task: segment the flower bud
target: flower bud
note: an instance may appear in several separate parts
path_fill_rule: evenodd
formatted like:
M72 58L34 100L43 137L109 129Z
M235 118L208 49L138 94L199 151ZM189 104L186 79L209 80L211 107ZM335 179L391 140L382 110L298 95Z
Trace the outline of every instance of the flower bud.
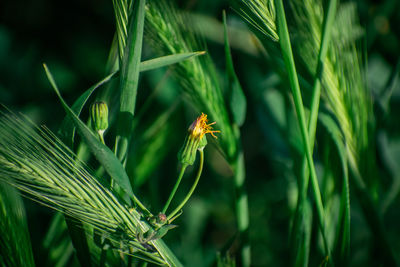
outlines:
M167 217L164 213L160 213L156 216L151 216L148 220L150 224L157 228L158 228L167 223Z
M91 117L93 124L94 130L100 134L103 134L106 129L108 128L108 107L106 103L104 102L95 102L91 107Z
M178 154L178 158L183 165L193 165L196 158L196 153L200 143L200 139L192 138L188 135L185 140L184 144L180 150Z
M207 133L211 134L214 138L218 138L213 134L221 131L213 130L212 129L211 125L215 124L215 122L208 124L207 114L206 116L203 112L191 125L188 130L188 133L185 140L184 144L180 150L178 154L178 158L183 165L193 165L194 161L195 161L196 157L197 150L202 150L207 144L207 140L205 136Z

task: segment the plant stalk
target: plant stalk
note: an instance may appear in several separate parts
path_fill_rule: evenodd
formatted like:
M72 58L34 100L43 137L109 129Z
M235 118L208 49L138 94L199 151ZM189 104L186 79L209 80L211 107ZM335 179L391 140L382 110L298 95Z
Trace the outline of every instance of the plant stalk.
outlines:
M313 90L311 101L310 117L308 121L308 128L310 148L311 152L314 148L319 106L321 91L321 81L323 73L323 65L328 49L331 35L331 31L337 8L337 0L331 0L329 3L328 8L324 22L323 27L319 53L318 58L316 71L314 79ZM291 240L292 240L292 244L296 244L295 238L301 236L300 230L303 219L304 221L303 214L304 205L307 195L309 180L309 169L307 163L307 157L303 156L302 164L301 179L299 183L300 187L298 199L294 221ZM305 265L309 265L306 262Z
M169 221L179 212L189 199L193 193L195 189L196 188L202 173L204 160L204 153L203 149L200 149L199 152L200 156L200 160L199 167L195 180L195 181L188 193L184 199L178 206L167 218L168 222Z
M138 0L133 3L132 11L129 17L128 37L123 57L120 68L120 82L121 86L120 107L118 118L117 136L116 141L115 152L119 160L125 165L129 138L131 137L133 128L133 122L139 78L143 33L145 13L145 0Z
M182 165L180 173L178 178L170 195L162 211L163 214L165 214L176 192L178 188L183 176L188 165L187 164L183 164L185 165Z
M286 20L284 8L282 0L275 0L275 4L277 13L277 19L279 39L282 54L288 74L296 111L304 148L304 150L311 176L311 180L320 227L324 243L326 253L330 258L330 251L325 232L325 225L324 221L325 215L317 177L311 151L310 140L307 130L303 103L294 60Z
M236 216L237 224L241 239L241 243L240 248L241 252L241 265L247 267L251 266L251 253L249 239L249 220L248 199L247 192L245 188L245 170L244 157L243 152L239 144L239 150L236 158L233 165L234 171L235 195L236 195L235 204Z

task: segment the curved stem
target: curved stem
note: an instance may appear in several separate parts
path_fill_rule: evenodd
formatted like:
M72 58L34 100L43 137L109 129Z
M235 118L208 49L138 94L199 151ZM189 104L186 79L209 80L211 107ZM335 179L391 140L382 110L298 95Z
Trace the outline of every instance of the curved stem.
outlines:
M203 150L199 150L200 156L200 163L199 167L195 181L190 190L183 201L181 203L167 218L168 221L170 221L170 219L174 217L174 215L178 213L186 203L189 199L193 193L198 183L201 176L202 171L203 167L204 159L204 154Z
M146 215L151 215L151 213L140 201L134 194L132 197L131 195L131 200L133 200L133 202L143 211L141 212L145 212Z
M188 165L186 164L184 164L181 168L181 170L178 178L170 195L162 211L163 214L165 214L177 190L181 181L185 171Z

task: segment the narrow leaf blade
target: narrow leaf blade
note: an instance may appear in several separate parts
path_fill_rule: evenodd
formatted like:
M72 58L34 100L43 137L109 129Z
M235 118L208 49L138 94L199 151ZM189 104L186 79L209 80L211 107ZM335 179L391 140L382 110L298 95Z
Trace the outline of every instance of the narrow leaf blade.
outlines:
M74 103L71 107L71 110L78 116L79 116L84 106L89 98L92 94L97 88L111 80L118 72L117 71L110 74L106 77L91 87L82 94ZM62 140L70 147L74 143L74 139L75 127L73 123L73 119L67 115L64 119L60 127L59 132Z
M44 63L44 66L47 76L64 108L66 112L72 119L78 131L82 137L89 147L93 154L96 158L101 164L107 172L119 185L130 197L134 197L131 185L128 177L122 165L109 148L103 144L95 137L90 129L80 120L66 103L63 99L54 80L54 79L46 65Z
M27 224L24 205L20 196L16 190L2 181L0 181L0 242L1 246L0 255L0 266L35 266L33 258L32 249Z
M243 125L246 115L247 102L241 86L236 74L233 66L233 62L230 49L227 30L226 17L225 10L223 13L224 35L225 45L226 69L228 80L229 94L228 92L229 99L229 103L232 116L234 121L239 127Z
M156 58L140 62L140 72L148 71L151 70L171 65L191 58L196 56L203 55L207 52L204 51L197 51L199 52L183 53L175 54Z
M71 238L72 243L75 249L76 254L81 266L85 266L89 267L92 266L90 259L90 252L87 241L83 224L81 221L77 220L71 216L65 215L65 219L68 227L69 234Z
M349 259L350 247L350 206L348 166L347 164L348 160L345 146L343 142L343 135L335 121L328 115L320 112L319 119L322 124L326 129L330 135L336 147L341 161L343 173L343 182L340 206L340 210L339 225L338 234L336 237L336 247L338 259L338 263L345 263Z
M118 116L118 122L116 144L116 153L118 158L121 162L125 162L129 139L132 134L133 126L133 119L135 108L137 91L139 79L139 74L142 46L145 11L145 0L138 0L133 2L132 12L129 18L129 22L127 43L122 61L120 77L121 85L120 108Z

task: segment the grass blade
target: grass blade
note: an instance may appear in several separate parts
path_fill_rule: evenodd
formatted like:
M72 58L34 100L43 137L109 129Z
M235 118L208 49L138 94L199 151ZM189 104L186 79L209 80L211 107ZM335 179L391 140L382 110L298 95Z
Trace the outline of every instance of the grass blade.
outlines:
M85 231L82 222L71 217L65 214L65 220L68 227L68 231L78 259L82 267L83 266L91 266L90 253ZM110 81L118 72L113 72L102 80L97 83L83 93L74 103L71 108L72 111L79 116L84 106L87 102L89 98L96 89L106 83ZM75 131L76 127L72 117L67 114L64 119L58 132L61 138L71 149L73 148Z
M24 266L31 267L35 266L33 258L32 250L26 219L24 206L21 198L16 190L0 180L0 258L0 266Z
M96 136L92 132L75 114L64 101L60 93L52 75L46 65L44 65L45 70L48 78L61 102L66 112L72 119L74 124L77 128L78 131L89 147L96 158L102 165L107 172L131 198L136 199L133 193L131 185L128 177L123 167L120 162L109 148L100 142Z
M207 52L204 51L198 51L200 52L182 53L176 54L160 57L154 59L143 61L140 64L140 72L142 72L175 64L180 62L191 58L196 56L203 55Z
M302 98L293 56L289 35L287 27L285 14L282 0L275 0L275 5L277 14L277 18L279 41L281 48L282 54L288 74L296 111L301 132L301 135L309 169L311 174L311 178L314 196L316 204L320 228L324 241L325 248L327 256L330 255L330 249L326 239L324 223L324 210L315 169L311 151L309 135L307 130Z
M232 120L236 125L233 126L236 131L236 138L238 146L238 153L232 165L234 171L235 193L235 200L236 218L240 234L241 242L240 246L241 252L241 262L242 266L251 266L251 249L249 239L249 208L247 191L245 187L245 181L246 177L245 170L245 165L243 152L241 146L240 136L238 127L242 126L246 117L247 102L241 86L234 69L233 62L230 50L228 35L227 30L226 15L223 11L224 38L225 44L226 71L228 78L228 90L230 111L232 115Z
M342 189L340 205L340 215L337 233L335 243L336 243L335 254L337 258L337 264L344 265L348 262L350 253L350 196L348 168L348 164L346 151L345 146L343 143L343 136L338 126L331 117L323 113L322 112L319 116L322 123L325 127L329 133L338 151L342 166L343 176Z
M126 162L126 157L128 146L128 142L133 130L133 118L135 109L137 90L139 78L139 74L142 46L144 21L145 15L145 0L134 1L129 20L127 42L121 64L120 69L120 88L121 92L120 99L120 108L118 116L118 124L115 150L117 157L122 163Z
M337 0L330 0L324 21L324 24L321 36L322 35L315 76L311 100L310 117L308 121L308 131L310 140L311 150L313 150L315 138L318 114L321 92L321 79L323 72L323 64L327 53L331 35L331 31L336 12L337 4ZM309 170L307 164L307 159L304 155L302 165L302 175L299 192L296 210L294 217L294 221L291 240L293 245L297 247L295 239L299 241L299 237L303 235L300 231L301 227L303 224L302 220L306 218L303 217L303 209L308 190L309 178ZM302 264L308 265L308 261ZM304 259L308 259L308 257L301 257Z
M224 37L225 43L226 71L228 82L230 111L232 115L234 121L239 127L243 125L246 117L246 111L247 105L246 98L244 94L241 86L236 74L233 66L233 62L230 50L227 28L226 19L226 14L224 10L223 12Z
M240 235L241 241L240 247L241 261L242 266L251 266L251 249L249 239L249 217L248 198L247 191L245 187L245 168L244 157L240 142L240 136L237 134L238 154L232 165L234 171L235 195L235 200L236 218ZM246 117L246 112L247 102L241 86L237 77L233 66L233 62L230 50L227 29L225 12L223 12L224 35L225 43L226 70L229 84L228 90L230 110L234 123L236 123L235 127L239 133L238 127L242 126Z
M113 72L102 80L94 85L83 93L74 103L71 107L71 110L78 116L79 116L84 106L89 98L96 89L111 80L118 72ZM67 115L64 119L60 127L59 132L61 138L68 146L72 147L73 142L74 144L74 139L75 127L73 123L73 119L69 116Z
M251 266L251 251L249 239L249 216L248 197L246 188L245 183L245 165L243 152L240 146L239 151L236 160L232 164L234 172L235 194L235 205L237 226L239 231L241 240L240 247L241 261L241 265L247 267Z
M68 227L68 231L73 245L75 249L76 255L78 259L81 266L88 266L88 267L92 266L91 261L90 252L85 232L83 223L81 221L77 220L70 216L66 215L65 216L66 223Z

